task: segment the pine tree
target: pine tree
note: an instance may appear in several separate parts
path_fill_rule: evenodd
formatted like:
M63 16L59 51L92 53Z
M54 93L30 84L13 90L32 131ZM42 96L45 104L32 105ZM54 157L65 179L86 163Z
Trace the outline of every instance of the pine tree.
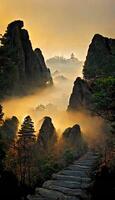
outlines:
M2 106L0 104L0 173L3 169L3 162L2 161L4 160L5 156L5 152L4 148L5 150L4 145L5 147L2 136L2 131L3 121L4 123L3 118L4 114L2 110Z
M9 95L12 96L10 95L14 94L14 90L16 90L17 86L18 76L18 72L17 61L15 57L16 57L15 55L16 49L12 48L10 44L10 40L6 32L5 35L1 37L0 38L0 99L2 99Z
M21 128L18 135L19 135L20 139L22 137L34 138L35 137L34 132L35 134L34 126L34 122L33 124L32 120L30 116L26 116L22 125L21 124Z
M26 184L24 183L31 185L33 163L32 161L33 159L33 150L35 142L35 134L34 125L30 116L26 116L28 117L25 117L24 121L18 134L19 137L18 142L18 148L19 172L20 179L22 184Z
M0 104L0 127L3 123L3 118L4 114L2 110L2 106Z

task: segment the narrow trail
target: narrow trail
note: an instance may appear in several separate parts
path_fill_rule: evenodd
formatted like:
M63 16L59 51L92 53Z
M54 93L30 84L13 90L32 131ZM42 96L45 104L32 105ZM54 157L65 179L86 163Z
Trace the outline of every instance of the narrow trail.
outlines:
M90 191L92 187L95 180L95 175L100 163L100 155L96 152L88 151L90 152L88 152L78 160L66 168L57 173L52 175L52 179L45 182L44 183L41 188L36 188L36 191L34 196L29 195L28 198L30 200L81 200L90 199Z

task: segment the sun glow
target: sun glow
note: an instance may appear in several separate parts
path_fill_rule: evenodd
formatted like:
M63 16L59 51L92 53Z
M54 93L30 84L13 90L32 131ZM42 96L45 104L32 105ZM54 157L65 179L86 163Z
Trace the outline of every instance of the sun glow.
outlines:
M78 1L72 0L57 0L59 1L51 0L27 0L21 1L23 0L18 1L8 0L1 0L0 9L0 33L4 33L6 29L7 24L14 20L19 19L23 20L25 24L25 28L29 30L30 35L34 48L39 47L41 48L46 58L48 58L57 55L69 56L74 51L80 60L85 60L86 55L89 44L92 38L95 33L99 33L106 36L114 38L115 37L114 26L115 13L113 8L115 7L115 1L111 0L95 0L97 1L91 0L76 0Z

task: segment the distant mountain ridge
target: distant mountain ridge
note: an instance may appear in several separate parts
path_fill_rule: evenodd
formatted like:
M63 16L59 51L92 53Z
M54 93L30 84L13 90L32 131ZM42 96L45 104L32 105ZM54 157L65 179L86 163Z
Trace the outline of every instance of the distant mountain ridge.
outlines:
M52 63L62 63L60 64L64 63L62 64L74 63L78 63L78 65L81 61L78 60L73 53L72 53L70 57L71 58L66 58L62 56L55 56L51 58L47 59L47 63L51 64Z
M53 74L56 71L58 71L62 73L62 75L67 76L73 75L77 75L78 71L80 71L83 64L83 62L78 60L74 55L73 52L70 57L71 58L65 58L61 56L57 56L50 58L47 60L46 61L48 68L49 66Z

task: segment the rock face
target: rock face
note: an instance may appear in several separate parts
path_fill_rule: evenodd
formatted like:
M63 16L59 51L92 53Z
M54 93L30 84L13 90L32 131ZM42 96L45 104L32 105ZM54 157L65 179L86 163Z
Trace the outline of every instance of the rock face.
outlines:
M38 144L45 149L51 148L55 143L57 139L56 131L54 126L52 122L52 119L49 117L45 117L42 125L38 135Z
M88 82L84 80L79 77L77 77L76 82L75 80L74 85L72 93L70 97L68 109L68 111L77 111L87 109L91 106L91 89L88 83L86 83Z
M75 150L76 154L77 152L79 153L84 152L84 151L87 147L85 142L82 136L82 133L79 125L77 124L72 127L67 128L64 132L62 136L62 138L66 147L68 148L68 147L74 150Z
M90 44L88 52L84 66L83 72L85 80L86 79L90 79L104 76L108 75L107 76L115 74L115 39L110 39L106 37L104 37L98 34L96 34L93 38L91 44Z
M44 58L40 49L37 49L33 50L31 42L29 38L29 36L28 31L23 28L24 24L23 21L18 20L13 22L8 25L7 30L4 36L7 40L6 46L11 49L12 49L13 53L13 58L15 63L16 63L18 70L17 78L18 83L20 83L32 86L44 86L52 83L52 79L51 76L50 71L47 67L45 63Z
M73 144L76 143L77 139L79 139L81 137L81 133L80 126L76 124L76 126L75 124L72 128L70 127L68 128L64 131L63 136L64 140L68 141Z
M93 38L89 48L85 63L84 62L83 70L84 80L77 78L75 82L74 83L73 91L70 97L68 109L68 111L80 111L85 109L86 110L92 109L94 105L93 106L92 99L92 94L94 89L95 81L98 78L105 78L111 76L115 76L115 39L110 39L102 36L98 34L96 34Z

